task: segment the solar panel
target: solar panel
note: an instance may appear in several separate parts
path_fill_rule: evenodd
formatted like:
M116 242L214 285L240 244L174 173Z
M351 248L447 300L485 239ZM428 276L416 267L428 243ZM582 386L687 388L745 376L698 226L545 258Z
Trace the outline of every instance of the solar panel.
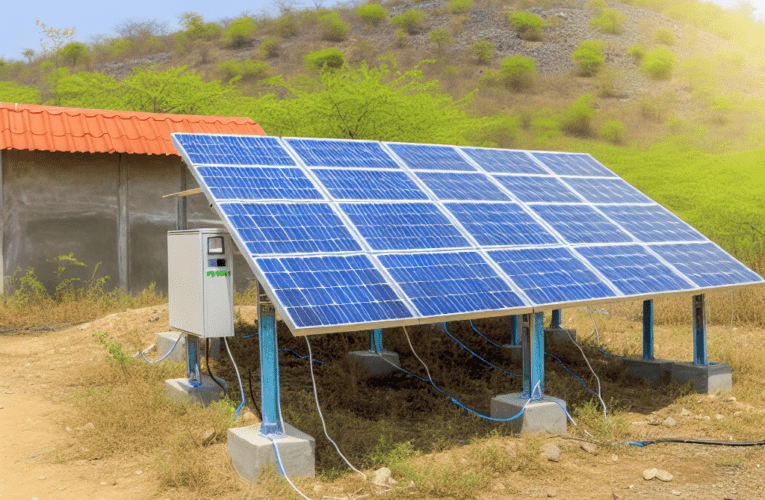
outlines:
M633 297L648 298L665 293L697 294L709 290L764 283L759 277L677 217L649 199L588 155L332 140L173 134L173 142L287 324L295 335L335 332L513 314Z

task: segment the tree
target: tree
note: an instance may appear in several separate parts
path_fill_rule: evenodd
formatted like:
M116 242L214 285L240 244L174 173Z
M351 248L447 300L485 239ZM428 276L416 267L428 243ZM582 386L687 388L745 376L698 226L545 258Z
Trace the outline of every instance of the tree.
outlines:
M444 47L447 45L452 44L454 40L449 32L446 28L438 28L431 31L428 35L428 40L436 44L438 48L438 55L443 56Z
M30 48L26 48L22 53L22 55L28 58L29 65L30 63L31 65L32 59L35 55L35 51Z
M53 53L54 59L54 77L51 81L55 105L60 105L58 97L59 69L59 52L66 44L71 43L77 28L56 29L37 20L36 25L40 26L42 37L40 40L43 55L47 57L49 53Z
M4 102L28 104L41 104L41 97L40 90L34 86L19 86L16 82L8 81L0 81L0 102Z

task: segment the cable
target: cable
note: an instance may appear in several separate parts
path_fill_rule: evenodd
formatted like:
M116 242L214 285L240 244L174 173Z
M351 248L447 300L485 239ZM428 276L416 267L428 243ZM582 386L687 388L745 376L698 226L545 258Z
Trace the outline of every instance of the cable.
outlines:
M480 356L471 350L449 332L445 321L443 327L448 336L464 349L474 356L493 368L502 371L508 375L516 377L520 377L522 375L515 374L507 371L491 363Z
M475 332L490 343L495 347L500 348L504 348L505 346L499 344L491 340L478 330L475 327L472 322L472 320L469 320L470 325Z
M599 352L609 356L624 360L625 359L629 359L622 356L617 355L606 351L601 348L601 344L599 336L599 332L595 321L591 311L591 309L588 305L588 312L591 318L594 328L597 341L597 345Z
M763 446L765 445L765 440L753 442L738 442L718 440L704 440L684 438L657 438L650 440L638 441L618 442L613 444L626 444L644 447L652 444L665 443L674 443L697 444L704 445L725 446L740 447Z
M241 339L245 339L255 337L259 335L260 334L256 333L254 334L249 335L241 337L239 338Z
M223 340L225 344L226 348L231 360L236 373L240 389L241 398L242 400L240 404L237 408L235 414L235 418L238 418L240 410L244 406L245 402L245 396L241 379L236 363L230 350L229 346L227 342L227 338L224 337Z
M282 352L287 352L292 354L296 356L301 359L309 359L309 356L305 356L301 355L297 352L291 349L288 349L284 348L277 351ZM325 362L320 360L312 359L312 363L317 363L321 365L325 365Z
M226 394L226 388L220 383L216 377L212 374L209 361L210 343L210 339L206 337L205 342L205 358L208 374L212 379L222 390Z
M576 341L573 337L570 332L566 327L561 324L560 326L567 334L572 343L578 348L591 372L596 379L598 385L597 396L603 407L603 411L604 417L607 421L607 408L605 403L602 397L602 390L601 383L599 378L592 367L586 355L580 345ZM592 315L590 307L588 305L588 311L595 327L596 333L597 335L597 326L595 325L594 318ZM598 337L598 346L599 344L599 335Z
M352 465L349 461L343 454L334 440L329 436L324 418L322 414L319 402L317 389L313 367L313 362L311 346L307 336L304 336L308 349L308 356L310 361L309 368L311 375L317 409L321 420L325 435L327 438L333 445L341 457L348 465L352 470L361 475L367 480L366 475Z
M582 378L572 371L557 357L549 353L545 352L544 354L549 357L550 357L559 363L563 368L567 372L571 375L578 379L585 389L592 393L592 394L597 396L597 393L596 393L586 385Z
M137 356L139 353L143 359L148 363L153 365L162 361L168 357L173 351L183 336L184 335L179 335L175 342L168 352L160 358L154 361L150 361L145 357L144 353L154 347L156 344L153 345L149 348L144 351L140 351L134 355L130 358Z

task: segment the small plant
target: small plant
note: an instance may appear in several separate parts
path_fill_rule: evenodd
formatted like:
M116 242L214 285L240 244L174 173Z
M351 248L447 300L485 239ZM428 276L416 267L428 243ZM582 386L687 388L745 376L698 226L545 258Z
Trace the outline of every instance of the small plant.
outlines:
M649 52L645 55L640 69L654 79L669 79L675 66L676 56L668 47L660 47Z
M63 47L61 51L61 55L68 60L74 65L85 60L89 54L89 50L87 46L81 43L77 42L72 42Z
M307 53L304 58L304 65L307 71L320 71L323 67L332 68L341 68L345 61L345 58L343 52L336 48L329 48L323 50Z
M349 24L341 20L337 12L332 12L320 17L320 22L322 26L322 39L329 41L340 42L347 39L350 28Z
M425 12L417 10L407 10L406 12L400 15L393 17L392 23L404 30L409 34L416 34L424 31L425 27L422 19L426 16Z
M616 145L624 144L626 137L626 127L620 120L607 120L602 126L600 130L600 137Z
M470 47L470 51L477 57L478 64L485 64L489 59L493 58L495 54L495 50L494 45L487 41L478 41L473 43Z
M278 56L278 49L277 40L274 38L269 38L260 45L258 49L258 56L263 59L270 59L274 58Z
M592 134L591 126L595 115L594 102L594 97L590 94L583 94L577 101L564 111L560 117L560 125L562 130L569 134L581 137L586 137Z
M640 45L633 45L628 49L627 54L632 57L637 61L641 61L644 57L646 52L644 48Z
M231 60L227 60L220 63L217 69L225 74L228 79L239 78L243 80L257 80L267 77L270 73L271 68L268 64L264 62L247 59L241 61Z
M108 333L102 332L93 333L93 337L102 345L107 349L108 354L105 357L111 362L115 361L123 365L129 361L131 361L129 355L123 352L121 344L116 342L107 341Z
M604 0L591 0L587 3L587 7L589 10L599 14L602 10L608 8L608 3Z
M474 4L473 0L452 0L449 4L449 8L452 14L456 14L463 13L468 11L473 8Z
M257 23L252 19L248 17L243 17L233 21L225 30L223 36L223 40L226 45L232 48L238 48L244 46L257 27Z
M625 16L617 10L613 9L604 9L600 12L600 16L592 20L590 24L591 27L607 34L619 34L622 30L622 25L625 19Z
M443 50L445 46L450 44L454 41L449 31L445 28L438 28L431 31L428 35L428 40L433 43L437 44L439 56L443 54Z
M623 95L621 84L624 75L619 71L614 69L607 69L597 74L596 85L598 89L598 95L601 97L619 97Z
M520 55L516 55L504 59L501 64L500 75L506 86L507 87L514 90L521 90L531 87L536 73L535 64L534 60Z
M676 42L676 38L673 31L669 28L665 27L659 27L654 32L654 39L657 43L669 46L673 46Z
M571 57L579 66L579 73L583 76L591 77L597 73L605 63L605 57L602 51L604 42L591 40L582 42L577 50L572 53Z
M511 12L509 15L509 22L517 29L519 38L531 41L537 41L542 39L542 28L548 25L541 17L534 14L525 12Z
M405 47L408 43L408 36L406 32L402 29L398 29L394 36L395 38L394 43L397 48L401 48Z
M366 22L375 27L388 18L389 14L387 10L378 4L371 3L358 7L355 12Z

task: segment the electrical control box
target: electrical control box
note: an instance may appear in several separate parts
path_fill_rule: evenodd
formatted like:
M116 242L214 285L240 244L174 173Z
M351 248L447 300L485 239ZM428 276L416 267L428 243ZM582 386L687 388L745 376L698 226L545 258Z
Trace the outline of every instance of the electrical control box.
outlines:
M228 233L222 229L193 229L193 230L168 231L168 284L170 327L203 338L234 337L233 277L233 254L232 241Z

